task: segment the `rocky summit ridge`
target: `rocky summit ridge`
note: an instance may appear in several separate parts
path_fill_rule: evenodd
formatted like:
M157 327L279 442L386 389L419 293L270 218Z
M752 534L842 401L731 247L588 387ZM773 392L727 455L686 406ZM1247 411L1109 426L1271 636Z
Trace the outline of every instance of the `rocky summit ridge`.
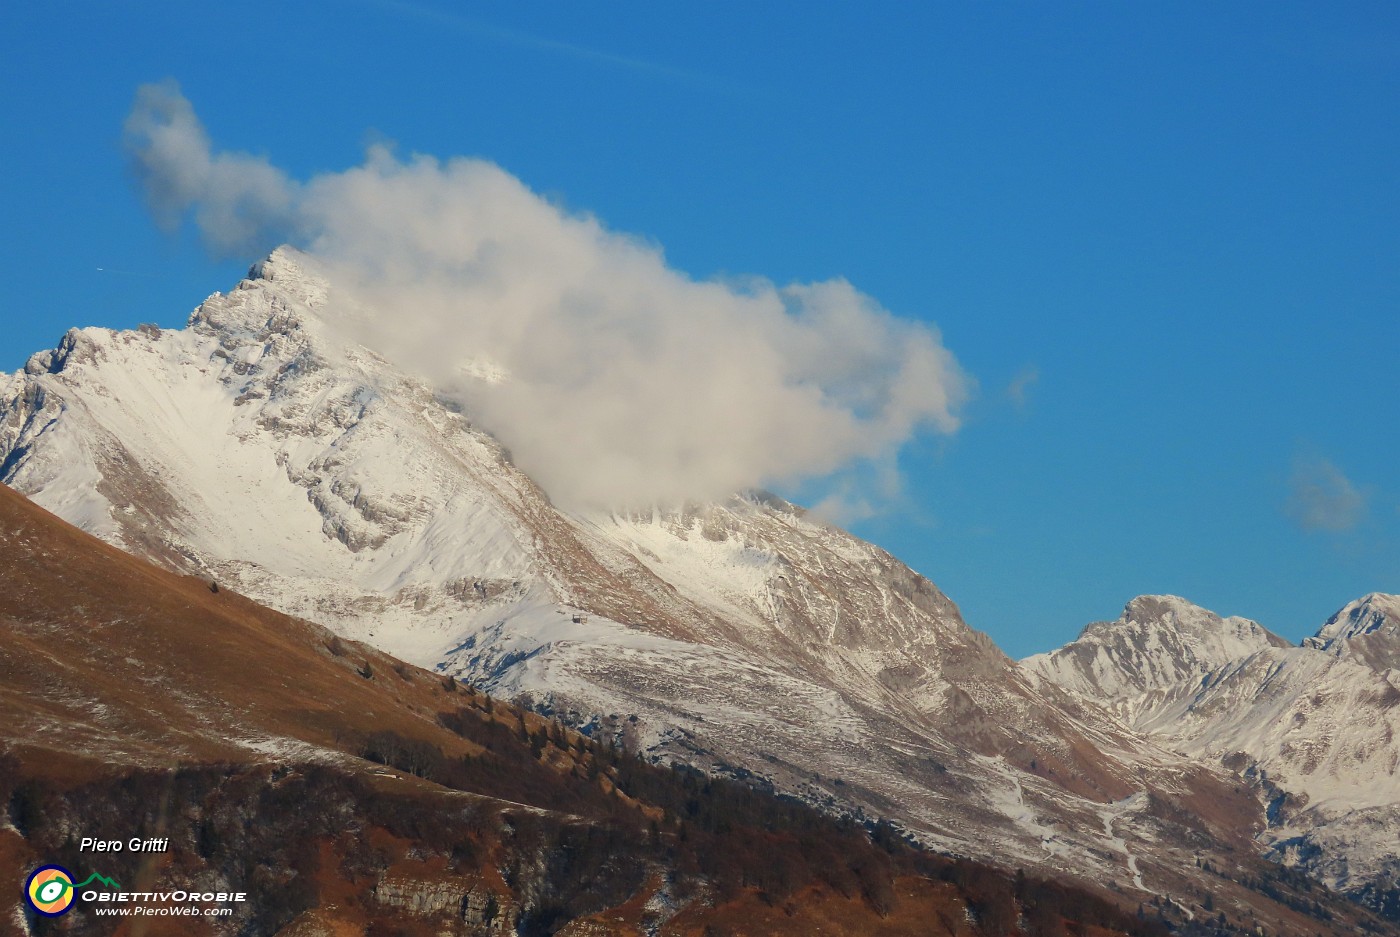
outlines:
M1117 621L1090 623L1075 641L1055 651L1026 658L1023 665L1062 686L1082 694L1107 699L1132 698L1197 678L1228 662L1267 647L1285 647L1290 643L1251 620L1238 617L1224 618L1181 597L1168 595L1145 595L1132 598Z

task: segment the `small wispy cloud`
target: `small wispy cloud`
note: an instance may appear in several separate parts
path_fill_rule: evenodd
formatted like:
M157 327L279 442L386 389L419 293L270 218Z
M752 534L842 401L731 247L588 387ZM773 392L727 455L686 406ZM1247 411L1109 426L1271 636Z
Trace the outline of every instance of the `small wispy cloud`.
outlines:
M175 230L191 208L200 229L214 250L229 253L250 249L272 231L282 231L291 226L293 206L300 194L298 185L264 158L243 153L213 151L208 134L173 80L138 87L135 104L124 125L124 143L131 169L142 186L154 218L164 229Z
M1032 364L1021 369L1008 385L1005 392L1007 397L1018 410L1025 407L1029 401L1030 392L1040 379L1040 369Z
M899 469L894 451L884 456L863 462L858 468L823 486L824 492L808 511L809 515L825 522L844 527L885 514L903 498L903 476Z
M1340 532L1355 528L1365 516L1367 505L1366 495L1332 462L1323 458L1300 458L1295 461L1290 493L1285 505L1285 512L1303 530L1311 532L1321 531Z

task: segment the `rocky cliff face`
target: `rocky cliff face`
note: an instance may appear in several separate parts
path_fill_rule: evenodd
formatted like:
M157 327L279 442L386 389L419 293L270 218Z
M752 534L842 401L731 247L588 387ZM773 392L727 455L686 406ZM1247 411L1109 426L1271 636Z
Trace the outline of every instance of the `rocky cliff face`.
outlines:
M1194 850L1235 850L1266 817L1251 795L1234 793L1225 772L1174 753L1108 713L1087 679L1120 688L1167 687L1175 676L1196 674L1236 647L1273 646L1273 638L1251 623L1229 619L1229 635L1211 644L1212 624L1175 600L1145 600L1124 619L1134 636L1035 672L1018 666L966 624L945 594L889 555L764 493L739 494L726 502L629 513L572 514L558 509L462 407L348 340L326 309L334 289L293 252L280 250L250 271L249 279L201 304L184 330L80 330L0 384L0 459L4 481L93 534L172 568L199 572L271 606L622 739L651 756L745 777L836 810L888 816L946 849L1111 881L1134 894L1183 888ZM1217 805L1183 826L1192 797ZM1162 608L1190 631L1155 626ZM1078 682L1051 679L1057 673L1088 675Z

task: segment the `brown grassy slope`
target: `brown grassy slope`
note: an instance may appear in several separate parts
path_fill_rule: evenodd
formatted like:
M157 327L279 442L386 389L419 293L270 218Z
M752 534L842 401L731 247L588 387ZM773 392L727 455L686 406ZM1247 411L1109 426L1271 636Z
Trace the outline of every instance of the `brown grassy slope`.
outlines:
M335 639L320 627L273 612L227 590L212 591L208 582L167 573L78 531L2 485L0 488L0 687L0 730L16 748L43 751L58 764L87 753L109 762L146 765L249 758L248 740L289 737L317 746L335 747L338 737L390 726L411 737L432 739L451 750L464 747L432 722L445 693L431 676L399 665L409 680L397 675L393 660L370 649ZM357 672L367 663L373 676L367 680Z

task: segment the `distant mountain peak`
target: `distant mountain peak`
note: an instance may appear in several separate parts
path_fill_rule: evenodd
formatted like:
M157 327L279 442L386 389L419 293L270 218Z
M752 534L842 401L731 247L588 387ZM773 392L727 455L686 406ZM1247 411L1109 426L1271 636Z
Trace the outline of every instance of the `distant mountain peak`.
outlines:
M1075 641L1058 650L1025 659L1024 665L1054 682L1093 698L1123 699L1195 679L1227 663L1269 646L1284 647L1290 643L1248 618L1222 616L1176 595L1141 595L1128 602L1118 620L1090 623Z
M1176 618L1183 614L1192 615L1199 613L1213 615L1210 611L1180 596L1168 594L1147 594L1134 597L1124 607L1124 619L1134 621L1154 622L1166 617Z
M248 273L248 279L260 279L275 280L287 277L295 278L304 275L310 259L305 253L289 245L284 244L275 248L264 258L251 266Z
M1400 668L1400 595L1373 592L1346 604L1327 620L1314 637L1304 640L1305 645L1339 657L1348 657L1378 669Z

